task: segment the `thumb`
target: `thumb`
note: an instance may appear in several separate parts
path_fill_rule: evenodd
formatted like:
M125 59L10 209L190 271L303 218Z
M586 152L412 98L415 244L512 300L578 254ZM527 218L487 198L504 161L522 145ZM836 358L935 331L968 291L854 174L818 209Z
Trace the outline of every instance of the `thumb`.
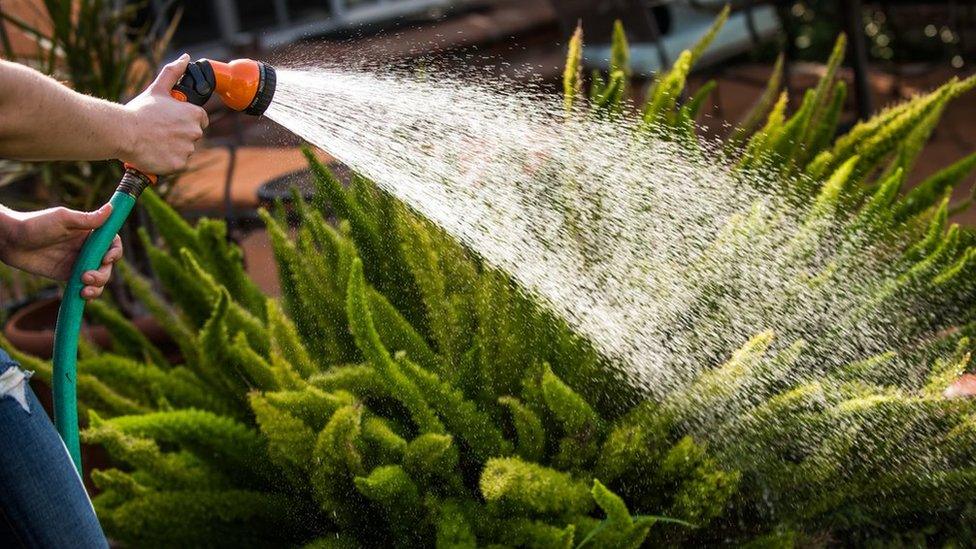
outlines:
M177 83L184 73L190 60L189 54L184 53L176 60L164 66L150 87L152 93L164 93L168 95L170 91Z
M106 222L111 214L112 210L112 205L107 203L95 211L89 212L83 212L71 210L67 210L67 217L65 221L65 226L70 229L84 229L89 230L98 228Z

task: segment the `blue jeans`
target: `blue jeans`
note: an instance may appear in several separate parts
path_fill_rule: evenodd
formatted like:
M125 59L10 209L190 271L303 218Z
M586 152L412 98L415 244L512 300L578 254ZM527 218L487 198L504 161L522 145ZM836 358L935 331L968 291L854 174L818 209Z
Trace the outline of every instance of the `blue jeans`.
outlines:
M0 512L0 547L77 548L107 548L107 542L85 489L61 439L28 383L29 373L22 371L6 352L0 350Z

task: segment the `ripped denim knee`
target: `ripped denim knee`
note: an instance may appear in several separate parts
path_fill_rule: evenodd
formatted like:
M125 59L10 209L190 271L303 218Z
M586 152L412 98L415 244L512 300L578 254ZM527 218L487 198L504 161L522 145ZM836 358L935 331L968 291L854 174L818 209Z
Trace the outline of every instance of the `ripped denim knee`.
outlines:
M31 413L29 402L27 395L28 382L34 372L22 370L17 362L13 361L6 352L0 350L0 399L5 398L10 398L17 402L24 411Z

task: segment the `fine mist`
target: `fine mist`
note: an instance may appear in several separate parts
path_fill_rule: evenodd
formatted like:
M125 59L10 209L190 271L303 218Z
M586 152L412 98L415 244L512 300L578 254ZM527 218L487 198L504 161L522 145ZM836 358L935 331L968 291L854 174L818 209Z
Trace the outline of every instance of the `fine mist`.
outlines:
M626 121L631 117L567 114L558 98L503 91L486 84L363 70L312 68L279 71L278 92L266 116L331 154L449 233L493 266L506 272L526 291L593 344L632 386L659 400L726 360L756 336L786 360L774 361L761 376L787 386L818 377L837 368L912 345L923 331L914 321L920 304L884 298L895 254L875 244L864 244L850 221L839 221L829 205L796 207L792 189L803 187L802 181L783 181L760 173L732 170L720 153ZM911 364L891 355L889 370L909 381L918 377ZM747 387L742 387L739 404L758 397Z

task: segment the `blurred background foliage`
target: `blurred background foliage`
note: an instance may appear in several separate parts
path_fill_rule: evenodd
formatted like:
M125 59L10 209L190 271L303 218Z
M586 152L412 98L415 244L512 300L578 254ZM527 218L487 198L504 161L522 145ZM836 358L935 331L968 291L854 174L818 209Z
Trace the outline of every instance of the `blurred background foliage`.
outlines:
M870 61L891 68L894 64L921 63L935 66L948 64L955 69L963 69L972 59L976 29L974 6L969 2L874 2L862 4L861 29L866 37ZM787 33L792 39L788 46L793 52L796 59L807 61L820 61L828 55L838 33L846 30L843 25L846 3L833 0L802 0L788 4L784 21Z

